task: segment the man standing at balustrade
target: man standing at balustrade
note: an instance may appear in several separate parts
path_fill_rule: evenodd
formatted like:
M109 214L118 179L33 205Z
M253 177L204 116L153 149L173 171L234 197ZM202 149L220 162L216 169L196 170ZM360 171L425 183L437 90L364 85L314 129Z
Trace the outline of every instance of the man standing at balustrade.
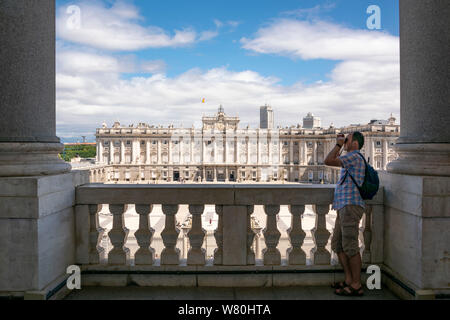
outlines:
M365 163L362 154L358 151L364 146L364 136L359 132L355 132L344 138L343 134L338 135L336 145L326 158L324 163L329 166L342 167L341 171L340 178L336 186L332 208L337 211L337 215L331 243L331 248L338 255L339 261L343 268L345 273L345 281L333 285L336 294L350 296L363 296L363 291L361 280L361 267L362 265L358 239L359 229L359 224L363 214L365 205L363 200L355 183L360 186L364 183L365 169ZM340 157L340 152L343 146L347 153Z

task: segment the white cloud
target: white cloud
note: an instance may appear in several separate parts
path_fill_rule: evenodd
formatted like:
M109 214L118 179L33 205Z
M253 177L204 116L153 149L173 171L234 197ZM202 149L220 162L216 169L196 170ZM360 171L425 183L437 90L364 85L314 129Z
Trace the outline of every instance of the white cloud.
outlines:
M101 49L121 51L132 51L150 48L171 47L176 47L189 45L201 41L209 40L213 37L210 33L208 37L201 33L199 34L194 30L190 28L184 28L180 30L174 30L172 34L156 26L144 26L140 24L144 19L140 15L138 9L132 5L120 1L114 2L113 6L108 8L98 1L83 1L77 4L80 9L80 19L77 19L74 11L67 12L68 7L63 6L59 8L56 22L57 36L64 40L79 44Z
M280 19L268 26L258 30L256 37L252 39L242 38L241 41L243 48L259 53L272 53L305 60L318 59L345 60L356 60L360 59L369 60L398 61L399 53L399 41L397 37L382 32L374 31L349 29L338 25L320 21L302 21L291 19Z
M218 36L218 31L205 31L201 33L199 37L199 41L204 41L212 39Z
M332 121L337 127L354 123L366 123L373 118L386 119L392 111L398 117L400 96L399 87L398 38L384 33L349 29L321 22L304 22L282 19L258 31L254 38L241 40L246 49L262 54L277 54L299 59L330 59L338 61L336 67L329 73L329 78L307 85L300 82L290 86L281 85L278 78L264 76L253 70L233 71L226 67L219 67L208 70L192 69L176 77L169 77L162 72L165 68L164 61L144 62L133 60L133 56L114 56L89 52L94 57L86 57L87 52L81 52L79 61L71 67L74 53L59 54L57 80L57 118L58 134L67 134L93 132L104 121L110 124L117 120L126 125L141 122L156 125L160 123L200 127L202 114L214 114L219 104L223 104L228 115L240 115L242 128L247 124L256 127L259 122L259 106L267 102L274 107L276 124L293 125L301 122L304 115L310 111L321 117L324 125L329 125ZM153 66L161 72L125 80L120 77L125 68L133 69L137 66L151 72ZM95 70L95 72L80 72L80 70ZM206 104L201 103L201 98L206 98Z

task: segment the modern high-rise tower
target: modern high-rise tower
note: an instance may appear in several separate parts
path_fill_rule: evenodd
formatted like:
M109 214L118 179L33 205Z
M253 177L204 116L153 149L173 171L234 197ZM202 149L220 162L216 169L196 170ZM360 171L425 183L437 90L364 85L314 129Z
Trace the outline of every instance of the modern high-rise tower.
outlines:
M261 107L260 108L260 128L263 129L273 129L274 127L274 120L273 111L271 106L266 105Z

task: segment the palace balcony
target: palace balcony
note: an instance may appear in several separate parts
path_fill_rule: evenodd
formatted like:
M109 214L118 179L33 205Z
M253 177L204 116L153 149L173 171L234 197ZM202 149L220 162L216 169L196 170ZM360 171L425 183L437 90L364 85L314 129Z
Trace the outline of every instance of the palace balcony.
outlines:
M335 185L206 184L124 185L89 184L89 171L72 171L70 165L57 157L64 147L56 136L55 103L55 0L0 2L0 141L0 298L59 299L69 293L66 286L68 266L79 265L82 284L88 294L105 287L126 288L128 294L141 292L137 287L152 288L156 294L166 292L161 287L173 287L189 298L193 288L205 287L234 288L242 287L267 288L327 286L343 276L329 249L330 233L327 223ZM400 0L401 134L395 148L400 157L388 165L387 171L380 171L381 188L376 198L368 202L360 232L364 268L373 265L380 267L382 286L402 299L450 298L450 139L449 122L450 70L441 66L450 66L450 6L442 0ZM214 205L219 220L214 235L217 248L211 258L202 250L205 238L202 217L206 205ZM181 232L176 219L180 205L187 205L192 220L185 233L189 241L185 260L177 249L177 240ZM160 234L164 245L161 251L152 250L153 230L151 224L152 208L160 204L166 221ZM261 256L256 255L254 247L255 227L251 219L255 206L264 206L265 227L261 232L265 241ZM288 230L289 245L285 252L280 252L279 244L281 233L277 224L277 216L282 207L288 206L291 218ZM133 255L127 247L131 242L125 212L129 205L134 205L139 218L139 226L134 233L138 248ZM303 226L301 215L310 205L314 210L314 226L310 232L313 244L310 249L305 242L307 231ZM112 227L107 231L99 224L99 211L104 208L112 214ZM104 245L104 238L113 245L111 249ZM315 293L314 298L329 297ZM72 292L68 297L75 297L78 292ZM362 271L363 282L368 275ZM108 296L114 298L112 289Z

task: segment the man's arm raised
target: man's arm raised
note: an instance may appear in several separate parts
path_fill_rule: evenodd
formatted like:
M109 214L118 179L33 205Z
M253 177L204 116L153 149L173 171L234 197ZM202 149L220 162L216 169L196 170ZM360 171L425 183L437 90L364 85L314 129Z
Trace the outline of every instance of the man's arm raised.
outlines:
M340 134L337 138L337 142L335 147L329 153L324 161L325 165L330 166L338 167L342 167L342 162L339 158L339 153L345 141L344 135Z

